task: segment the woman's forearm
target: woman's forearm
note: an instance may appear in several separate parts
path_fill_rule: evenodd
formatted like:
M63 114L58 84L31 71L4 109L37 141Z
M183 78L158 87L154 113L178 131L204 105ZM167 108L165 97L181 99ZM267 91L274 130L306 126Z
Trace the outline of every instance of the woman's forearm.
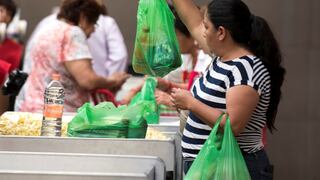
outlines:
M173 0L174 6L179 16L186 25L191 33L193 29L196 28L202 23L203 17L200 12L198 7L196 6L192 0Z
M223 112L223 111L211 107L194 98L192 102L189 104L191 104L189 108L188 109L195 115L205 123L211 127L213 127L216 122L216 120L220 117Z

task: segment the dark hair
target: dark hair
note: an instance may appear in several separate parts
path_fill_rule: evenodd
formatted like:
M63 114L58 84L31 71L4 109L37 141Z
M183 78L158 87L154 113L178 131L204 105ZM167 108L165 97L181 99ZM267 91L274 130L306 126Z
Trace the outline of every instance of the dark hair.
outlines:
M101 8L101 14L105 15L109 15L108 14L107 6L103 3L101 6L100 4Z
M11 21L16 13L17 9L16 3L12 0L0 0L0 6L6 7L4 8L8 11L11 18Z
M175 28L185 35L186 37L190 38L191 36L190 32L189 31L185 25L180 18L175 9L173 6L169 5L170 8L172 12L175 17Z
M270 75L271 79L271 98L267 113L267 126L271 132L275 129L275 125L274 125L279 103L281 98L281 87L284 80L285 70L282 66L282 55L278 43L273 34L267 22L263 18L252 15L246 4L240 0L212 0L208 6L208 16L216 28L222 26L228 30L234 41L245 47L262 60Z
M90 24L95 24L102 13L101 7L97 2L96 0L64 0L61 6L58 16L59 19L63 18L77 25L79 24L81 14L83 15Z

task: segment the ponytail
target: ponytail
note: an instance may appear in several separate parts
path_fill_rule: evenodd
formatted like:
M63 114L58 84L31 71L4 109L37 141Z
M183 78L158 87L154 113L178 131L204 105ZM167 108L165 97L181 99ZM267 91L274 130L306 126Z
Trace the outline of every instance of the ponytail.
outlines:
M252 29L251 37L249 41L249 49L258 57L263 61L268 70L271 77L271 95L270 104L268 108L267 115L267 126L271 132L276 129L274 124L277 113L278 106L280 101L282 92L281 91L281 87L284 80L285 70L282 66L282 57L280 49L278 43L273 34L267 22L262 18L258 16L251 15Z

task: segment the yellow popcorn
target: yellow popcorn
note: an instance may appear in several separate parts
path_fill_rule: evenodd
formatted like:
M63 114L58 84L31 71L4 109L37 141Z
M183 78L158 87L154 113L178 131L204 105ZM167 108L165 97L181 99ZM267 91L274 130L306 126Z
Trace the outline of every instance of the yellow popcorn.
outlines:
M1 116L0 119L0 135L7 135L28 136L40 136L41 132L42 119L42 115L40 114L34 113L14 112L7 112ZM66 136L68 123L66 122L62 122L62 136Z
M39 113L35 113L15 112L7 112L1 116L0 119L0 135L4 135L25 136L40 136L41 132L42 120L43 116ZM153 128L148 128L146 136L146 139L155 140L167 140L170 139L161 132ZM70 122L70 117L68 117L62 120L62 128L61 133L63 137L67 137L68 122Z
M157 130L152 128L148 128L146 136L146 139L155 140L167 140L170 139L161 132Z

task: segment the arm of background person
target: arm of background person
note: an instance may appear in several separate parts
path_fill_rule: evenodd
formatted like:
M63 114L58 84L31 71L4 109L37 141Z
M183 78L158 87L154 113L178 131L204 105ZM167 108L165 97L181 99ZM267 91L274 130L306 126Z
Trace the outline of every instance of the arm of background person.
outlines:
M84 60L68 61L64 62L64 64L67 70L74 78L79 85L81 87L87 90L92 90L100 88L105 88L111 90L115 88L119 88L126 80L129 76L128 74L124 73L116 73L112 75L105 78L100 76L96 75L92 68L91 60L87 59L82 59Z

